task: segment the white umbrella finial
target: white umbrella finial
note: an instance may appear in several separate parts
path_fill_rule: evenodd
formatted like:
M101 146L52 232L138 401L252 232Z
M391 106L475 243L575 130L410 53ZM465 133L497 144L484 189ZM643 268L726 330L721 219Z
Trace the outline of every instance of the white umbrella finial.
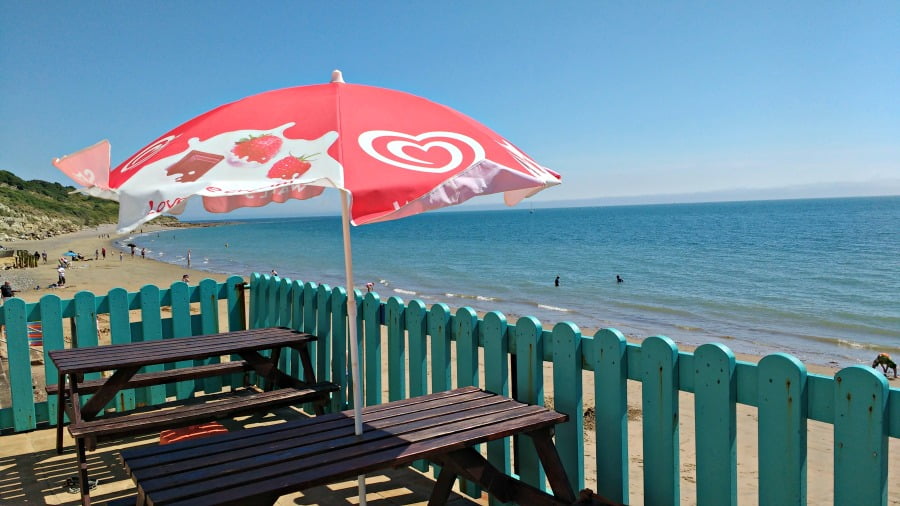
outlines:
M331 83L344 83L345 81L343 80L342 73L340 70L333 70L332 73Z

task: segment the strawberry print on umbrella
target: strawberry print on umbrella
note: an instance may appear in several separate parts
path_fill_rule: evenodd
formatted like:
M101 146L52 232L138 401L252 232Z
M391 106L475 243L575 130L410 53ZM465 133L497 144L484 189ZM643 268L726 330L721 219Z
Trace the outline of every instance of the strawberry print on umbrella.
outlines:
M251 135L237 141L231 151L239 159L248 162L265 163L278 154L283 143L282 139L272 134L265 134L258 136Z
M283 179L288 180L297 179L308 171L311 167L312 154L298 157L292 155L278 160L268 172L267 177L274 179Z

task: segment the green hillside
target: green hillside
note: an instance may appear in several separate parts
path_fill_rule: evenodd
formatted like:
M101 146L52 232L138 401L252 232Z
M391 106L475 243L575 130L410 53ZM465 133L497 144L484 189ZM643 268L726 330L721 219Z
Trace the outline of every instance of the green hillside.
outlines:
M26 181L7 171L0 170L0 203L4 204L0 209L0 222L4 217L43 216L59 219L83 227L89 227L107 223L116 223L119 208L117 202L72 193L74 187L37 180Z

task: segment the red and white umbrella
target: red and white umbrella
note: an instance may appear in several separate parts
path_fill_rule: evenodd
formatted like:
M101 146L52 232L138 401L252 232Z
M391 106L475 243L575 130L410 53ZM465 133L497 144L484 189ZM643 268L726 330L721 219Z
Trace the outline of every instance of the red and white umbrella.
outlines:
M170 130L110 171L110 148L107 140L52 163L83 186L86 193L120 201L119 232L127 232L163 213L179 214L189 198L200 196L207 211L218 213L293 199L306 199L319 195L326 187L341 190L347 290L352 294L353 284L349 226L390 220L460 203L480 194L502 193L509 206L560 182L560 175L540 165L500 135L462 113L411 94L377 87L344 83L339 71L335 71L329 84L303 86L264 92L214 109ZM351 363L357 435L362 431L359 409L362 405L357 344L351 339ZM350 336L356 336L356 305L348 304Z

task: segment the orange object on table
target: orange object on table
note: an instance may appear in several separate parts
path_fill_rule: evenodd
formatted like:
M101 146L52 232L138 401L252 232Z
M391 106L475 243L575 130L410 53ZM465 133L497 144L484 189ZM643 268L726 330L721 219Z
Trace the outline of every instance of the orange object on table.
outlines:
M160 436L160 445L162 445L199 438L207 437L228 432L227 428L217 422L211 422L203 424L192 425L180 428L161 431Z

